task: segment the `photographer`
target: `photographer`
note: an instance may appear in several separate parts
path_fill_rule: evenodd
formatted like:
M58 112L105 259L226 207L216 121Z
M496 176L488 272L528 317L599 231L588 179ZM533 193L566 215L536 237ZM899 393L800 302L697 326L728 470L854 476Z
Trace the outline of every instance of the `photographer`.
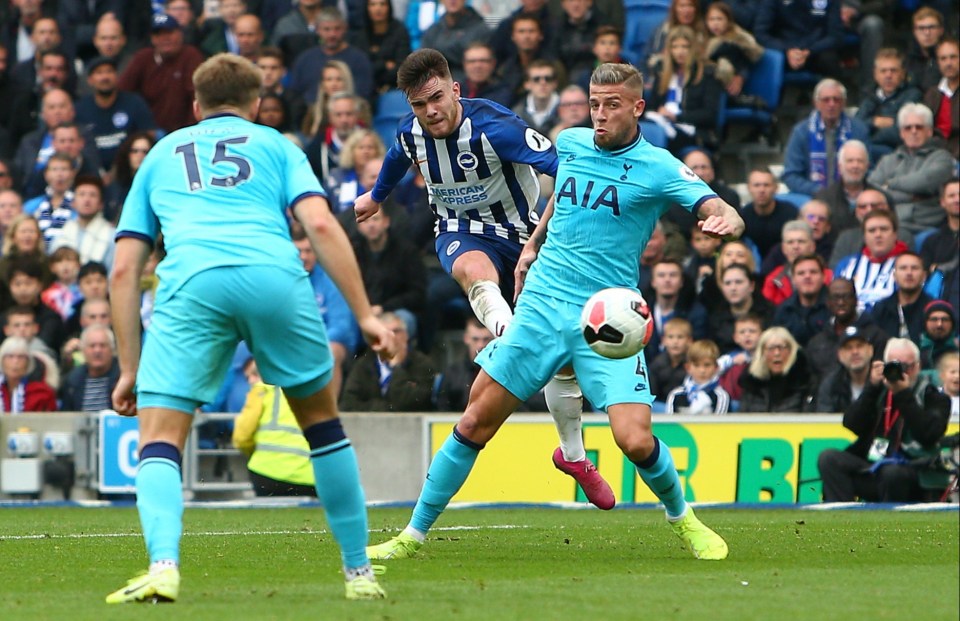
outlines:
M882 361L873 361L866 386L858 399L849 406L844 414L843 425L857 435L857 440L843 451L828 449L821 453L818 463L823 485L824 502L867 501L894 502L912 502L925 500L926 495L919 482L919 472L938 450L938 442L946 431L950 409L950 399L920 376L919 351L916 345L907 339L893 338L887 344Z

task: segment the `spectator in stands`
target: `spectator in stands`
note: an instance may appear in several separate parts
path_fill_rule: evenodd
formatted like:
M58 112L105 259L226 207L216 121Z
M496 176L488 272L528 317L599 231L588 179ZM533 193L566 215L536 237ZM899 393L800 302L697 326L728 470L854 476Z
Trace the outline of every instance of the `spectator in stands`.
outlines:
M38 130L38 124L43 130L43 123L49 123L43 117L44 101L48 92L58 89L73 93L72 85L68 84L69 60L61 50L51 50L41 54L39 73L39 83L22 84L15 81L12 75L9 76L11 97L8 106L4 106L4 113L0 117L9 131L9 137L14 145L31 133ZM70 116L59 120L73 120Z
M782 51L786 58L786 71L791 72L803 71L824 75L836 75L839 64L838 52L843 40L843 26L840 16L841 0L807 0L785 3L780 0L763 0L758 3L754 32L759 43L765 47Z
M118 90L118 77L116 59L99 57L89 61L87 82L93 93L80 99L76 106L76 116L77 122L86 126L93 135L101 164L107 168L114 162L120 144L132 133L138 131L155 131L156 125L149 107L142 97L136 93L125 92Z
M315 100L306 109L301 126L302 136L307 140L313 139L318 135L325 135L330 127L330 103L333 96L338 93L356 94L352 72L347 64L338 60L330 60L323 67Z
M3 413L18 414L26 412L52 412L57 410L56 393L45 381L28 379L36 366L26 341L19 337L9 337L0 346L0 369L2 376L0 383L0 405Z
M366 0L365 19L362 28L351 31L351 40L359 49L367 51L373 70L374 89L376 93L382 93L388 90L397 88L397 70L400 64L411 52L410 34L402 23L395 18L392 3L388 0Z
M883 43L885 26L891 16L891 6L894 0L843 0L841 4L840 15L844 31L844 47L847 47L847 41L852 33L859 38L859 79L862 95L869 95L870 88L874 67L874 60Z
M930 109L922 104L906 104L899 110L897 122L903 144L892 153L882 158L868 178L871 183L890 193L895 201L898 218L902 227L915 233L928 228L934 228L940 225L944 216L938 202L939 187L953 176L956 164L949 152L942 148L940 139L934 137L933 118Z
M912 35L907 52L906 61L907 76L909 83L924 92L938 83L941 78L936 57L936 49L944 34L944 18L940 12L930 7L922 7L912 15Z
M373 68L366 52L348 43L345 37L347 30L347 22L342 13L335 7L324 7L318 14L316 20L317 32L321 39L320 45L312 47L303 52L292 64L289 87L302 96L307 103L313 103L317 98L322 68L331 60L341 61L349 67L354 81L356 93L364 98L370 98L374 93Z
M854 214L857 198L865 189L878 189L866 180L870 159L866 145L861 141L852 139L845 142L837 152L838 178L817 192L814 198L825 202L829 206L831 227L837 234L852 228L859 228L859 221Z
M594 64L593 44L597 28L610 24L610 17L594 6L594 0L561 0L562 14L559 19L555 19L550 29L552 36L552 57L558 60L565 69L570 83L579 83L582 72L591 72Z
M960 230L960 180L953 178L944 183L940 189L940 205L946 214L945 223L925 240L920 250L920 254L930 271L940 270L942 274L956 268L958 261L958 242Z
M527 67L524 85L526 95L514 106L513 110L529 127L546 135L557 121L557 110L559 102L557 67L553 61L535 60Z
M856 228L849 228L843 231L837 238L830 256L830 265L836 272L836 267L842 259L849 255L859 253L864 245L862 222L866 215L875 209L885 210L893 214L896 221L896 214L891 210L890 203L886 194L879 190L871 189L865 189L855 200L854 217L858 223ZM908 230L898 230L898 238L906 244L908 248L914 247L914 237Z
M151 46L138 51L120 78L119 85L120 90L139 93L148 103L157 126L166 133L195 123L192 106L194 95L192 76L197 67L202 63L203 57L199 49L184 43L184 34L178 22L169 14L155 14L152 19L150 33Z
M537 24L536 32L542 42L544 36L540 24L549 24L552 20L550 11L545 0L520 0L519 7L500 21L489 38L489 42L496 56L499 65L503 65L508 59L517 56L518 50L515 40L515 21L521 17L529 19ZM552 48L549 43L546 48Z
M243 372L249 384L249 389L241 412L234 421L232 436L232 444L248 458L247 467L250 480L257 497L289 496L304 497L316 497L315 476L310 460L310 449L286 397L278 387L263 383L254 359L248 356L243 364Z
M133 132L119 146L113 165L112 174L113 182L105 193L106 197L104 214L107 219L114 222L118 219L124 201L132 185L133 178L147 154L157 142L150 132Z
M590 118L588 96L586 91L578 85L569 85L560 92L557 110L557 121L551 130L548 137L555 143L557 137L562 130L572 127L592 127L592 122Z
M705 269L701 271L702 279L698 287L701 304L710 312L723 303L722 295L720 289L721 275L726 267L735 263L739 263L747 266L750 272L756 274L757 270L756 260L753 252L749 246L740 240L723 243L717 256L714 267L708 274Z
M448 60L453 78L457 81L462 81L464 77L463 57L467 47L474 42L486 42L492 33L483 18L473 7L467 6L466 0L439 0L447 12L424 32L421 41L421 47L435 49L441 52Z
M475 42L468 45L463 56L464 78L460 83L461 96L471 98L486 98L509 108L512 104L512 94L508 85L504 84L495 76L496 60L492 50L488 44L481 42Z
M862 331L858 330L855 326L851 326L841 334L837 351L838 366L832 371L825 375L818 389L813 411L833 413L846 411L850 404L858 399L867 383L873 356L873 346Z
M907 83L902 57L899 51L894 48L884 48L879 51L874 62L874 78L876 89L861 100L856 116L869 127L873 162L902 144L896 125L897 113L904 104L918 102L922 95L918 88Z
M830 258L833 248L834 238L828 205L824 202L819 200L812 200L805 203L801 208L798 214L798 219L806 222L811 228L816 248L815 252L826 261Z
M715 148L719 142L715 132L717 115L714 103L720 99L722 87L713 72L713 66L704 62L696 53L697 40L694 31L686 26L676 26L669 31L661 59L651 68L654 76L647 103L648 109L646 117L662 126L668 137L668 149L677 156L681 156L684 149L693 146Z
M895 284L893 274L896 257L908 251L908 246L896 236L898 228L895 216L891 212L880 209L875 209L865 216L862 224L865 243L861 253L850 255L840 261L835 272L836 276L854 280L858 294L858 309L862 311L869 310L878 302L893 293Z
M870 311L871 316L878 327L889 335L913 340L918 343L923 329L924 309L933 299L923 291L926 275L921 257L913 252L907 251L894 258L893 278L896 290L887 297L876 302Z
M857 292L853 282L845 278L836 278L827 287L827 295L826 304L831 316L823 330L809 341L805 350L812 369L818 376L823 377L837 366L837 354L840 340L852 327L860 331L873 347L875 352L881 352L886 343L887 335L875 325L870 315L857 311Z
M95 313L87 312L83 310L89 300L108 300L109 296L108 288L107 271L103 264L95 262L89 262L82 265L78 277L78 284L81 294L81 300L74 305L74 311L66 322L65 331L67 335L78 335L86 327L83 323L86 317L92 323L102 323L109 325L109 312L105 318L102 314L103 306L98 306ZM149 275L145 267L144 278L148 278Z
M53 152L69 156L74 174L97 176L103 174L100 157L93 143L87 148L87 140L80 128L75 122L64 122L56 126L50 133L52 137L51 146ZM32 174L24 185L24 191L27 196L40 194L48 184L43 178L43 171L39 174ZM32 210L34 206L25 204L25 208Z
M164 11L175 19L180 26L184 36L184 43L196 47L200 44L200 26L198 23L198 12L201 16L204 12L204 6L191 0L166 0L164 8Z
M286 51L285 40L289 36L307 35L315 32L318 15L325 5L321 0L295 0L295 6L287 13L278 20L271 33L270 44ZM287 57L288 66L295 59Z
M15 218L23 213L23 204L20 195L15 191L9 188L0 188L0 245L5 240L12 223ZM0 171L1 176L4 171Z
M42 303L40 296L45 287L42 281L43 271L41 264L35 260L27 257L20 257L10 263L8 274L10 294L14 304L28 306L34 309L36 319L39 326L39 331L37 335L52 351L58 351L65 337L63 322L57 313Z
M20 1L8 4L10 11L6 13L7 19L0 34L0 40L10 52L9 62L12 67L16 62L26 60L34 54L35 46L30 35L37 21L44 17L42 2L34 0L32 1Z
M234 31L237 40L238 54L243 57L255 63L259 57L263 46L265 35L260 18L255 15L247 14L238 17L235 24Z
M78 276L81 264L79 253L72 247L64 246L57 249L50 254L48 263L50 270L55 277L55 281L41 292L41 301L59 314L65 322L73 311L73 306L80 298Z
M732 99L729 105L754 105L760 102L743 98L739 99L746 79L753 65L762 57L764 50L756 41L751 33L737 25L734 16L733 9L726 2L712 2L707 9L705 22L709 35L705 50L705 57L717 65L716 76Z
M956 352L949 352L940 358L938 366L938 377L940 381L942 392L950 398L951 402L950 417L954 419L960 416L960 353Z
M781 242L781 234L784 224L797 218L797 209L793 204L776 199L777 179L768 168L756 168L749 174L747 185L752 201L743 207L740 212L745 224L744 236L748 237L755 245L761 257L765 257L769 252Z
M298 136L292 132L293 128L288 118L286 106L282 98L271 93L267 93L262 95L256 118L254 122L261 125L272 128L284 134L302 149L302 144Z
M7 309L4 315L3 338L18 337L26 341L35 365L34 371L27 377L28 381L39 379L44 381L55 390L59 388L61 375L58 369L56 360L57 354L38 338L39 328L36 318L36 311L30 306L16 305Z
M423 305L426 294L426 271L419 253L406 239L390 233L391 220L388 214L381 210L357 226L359 234L353 237L353 246L361 271L366 291L375 314L391 311L402 316L410 327L409 332L414 332L416 325L414 317L423 311Z
M242 0L217 0L217 17L205 19L203 23L198 47L205 56L209 57L218 53L229 52L235 54L240 54L239 37L237 31L237 23L239 18L246 13L247 9L246 3ZM259 29L259 19L257 19L257 29ZM248 16L256 18L252 14Z
M551 46L545 37L541 20L534 14L521 14L513 19L512 26L511 42L514 51L504 60L499 63L498 75L502 82L510 88L513 105L524 95L524 78L532 62L539 60L553 60L553 52Z
M595 32L592 50L594 55L594 62L590 71L582 71L577 83L585 92L589 92L589 84L592 73L599 65L607 63L622 63L631 64L629 60L622 56L623 47L622 42L622 30L616 26L608 25L601 25Z
M331 208L335 213L352 212L355 199L373 187L363 187L360 182L363 170L367 163L375 159L382 159L386 153L386 149L378 134L371 129L358 129L347 138L340 156L340 166L332 170L325 184Z
M5 294L9 285L9 271L13 262L25 258L35 261L41 265L43 283L46 287L53 281L53 277L49 270L42 234L35 218L28 214L21 214L13 218L4 239L2 257L0 261L0 282L4 285L0 287L0 303L8 301Z
M829 78L818 82L813 93L815 111L795 125L786 146L782 179L792 192L812 196L838 179L837 152L847 140L855 139L869 145L869 130L861 121L846 114L845 109L847 98L846 88L839 82ZM838 4L837 0L831 0L831 4Z
M651 394L658 400L664 401L669 393L682 384L686 376L685 364L687 352L693 341L691 323L685 319L678 317L674 317L666 322L663 327L663 351L655 355L648 368Z
M685 286L682 267L678 261L665 259L653 264L650 291L645 292L645 298L650 301L650 309L654 325L654 330L650 340L644 349L648 364L663 350L663 334L666 323L674 317L683 317L691 323L691 338L699 340L705 338L707 333L707 312L700 303L695 300L692 294L692 286Z
M342 411L366 411L421 412L434 410L431 398L437 372L430 357L410 346L407 324L401 317L391 312L385 312L380 318L384 325L394 333L397 346L396 354L391 360L381 360L376 352L369 350L356 360L348 375L339 405Z
M43 17L37 20L30 32L30 37L34 47L34 51L32 55L19 60L10 71L12 79L24 87L31 88L40 84L43 80L41 69L43 54L47 52L58 50L70 59L62 45L63 41L59 26L54 18ZM68 79L69 84L68 88L72 91L75 85L72 79ZM66 71L70 73L69 64Z
M441 412L462 412L466 407L471 387L479 372L480 368L475 361L477 354L493 340L493 334L478 320L470 314L467 319L463 334L464 356L450 363L442 372L436 395L436 409Z
M648 37L643 59L637 63L638 67L652 68L659 62L666 51L667 37L672 29L682 25L692 29L695 33L696 43L693 54L697 58L703 57L705 48L709 33L702 17L699 0L671 0L667 17Z
M51 252L61 247L71 247L79 252L81 265L92 261L103 263L108 271L112 269L115 245L114 241L115 227L103 217L103 186L98 177L79 177L74 184L74 199L72 205L75 217L64 224L59 234L49 247Z
M815 243L813 239L811 227L803 220L792 220L783 224L779 254L771 251L770 255L778 254L782 258L778 263L771 262L771 270L764 279L761 294L774 305L779 305L790 297L794 292L792 281L793 275L793 264L798 258L810 255L815 253ZM827 281L833 278L831 274Z
M762 333L759 341L757 355L753 357L746 373L741 376L739 381L742 391L739 412L755 412L776 413L809 411L812 401L814 386L806 359L799 345L787 329L775 325Z
M117 71L121 72L125 70L132 58L132 52L127 49L127 40L122 23L113 15L107 12L97 22L93 38L93 44L97 54L94 58L107 58L112 60ZM92 71L89 62L85 67L88 74Z
M683 261L685 278L692 284L699 298L703 288L704 281L711 279L714 273L719 249L722 243L720 239L704 234L698 226L694 225L691 230L691 236L690 245L692 250Z
M284 86L284 79L287 74L282 52L278 48L270 46L262 48L256 63L261 70L263 78L261 95L271 94L279 97L283 101L285 114L290 127L299 128L307 109L306 105L302 97Z
M0 158L0 191L11 190L14 188L13 169L12 165L6 159ZM0 232L5 229L5 223L0 220Z
M733 338L737 348L719 357L718 362L720 369L720 386L729 394L731 399L738 406L743 392L738 380L747 369L756 352L760 336L763 330L763 319L755 314L749 313L735 319Z
M111 394L119 378L119 364L116 354L116 342L112 331L109 327L99 324L86 327L80 337L85 363L73 369L66 377L60 390L61 407L64 411L87 412L98 412L112 407Z
M923 309L923 330L919 341L921 368L926 371L935 369L944 353L958 351L958 333L957 316L955 308L950 302L943 300L932 300Z
M736 318L752 313L760 316L766 326L773 317L774 308L755 290L755 276L746 265L734 263L723 267L720 287L723 301L716 307L710 310L708 321L708 334L718 345L722 353L727 353L736 348L736 344L733 339L734 327Z
M784 327L792 334L801 347L805 347L810 339L823 330L831 317L826 304L827 293L824 284L826 273L825 263L819 255L809 254L798 257L793 261L791 275L794 293L777 307L772 324Z
M688 350L684 367L686 374L682 385L670 391L666 398L666 413L683 415L726 414L730 407L730 396L719 384L719 369L718 364L719 350L716 344L708 340L699 340L692 343Z
M59 235L64 224L77 216L73 208L74 194L72 190L75 174L70 156L63 153L54 153L48 161L43 173L47 185L44 193L29 200L24 204L24 211L35 218L42 232L43 247L49 250L53 242Z
M352 133L360 128L359 117L360 98L356 95L348 92L338 92L330 96L326 107L329 123L325 131L319 131L316 135L306 146L304 150L312 167L314 172L321 181L327 178L332 170L339 166L340 154L347 140Z
M89 297L83 298L81 293L81 299L74 304L73 313L67 320L68 336L60 351L60 368L64 374L68 374L75 368L85 363L84 350L82 346L81 336L84 330L95 325L111 327L111 307L108 300L98 297Z
M843 425L858 437L846 450L827 449L820 453L818 464L823 484L824 502L845 502L858 500L872 502L916 502L926 498L919 480L920 466L910 462L939 452L938 443L946 431L951 406L949 398L934 387L920 374L918 347L909 340L897 338L889 341L884 351L883 360L872 362L864 391L844 412ZM885 373L886 363L899 362L895 369Z
M955 159L960 158L960 98L957 93L960 88L960 43L954 38L945 38L937 47L937 64L942 77L938 84L927 89L924 95L923 102L933 113L935 127L940 136L946 140L947 148Z

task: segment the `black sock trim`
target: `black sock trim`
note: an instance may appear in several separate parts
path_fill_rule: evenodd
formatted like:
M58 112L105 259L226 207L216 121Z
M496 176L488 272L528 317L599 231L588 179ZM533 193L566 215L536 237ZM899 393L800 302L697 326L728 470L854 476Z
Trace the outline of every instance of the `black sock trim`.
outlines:
M645 470L654 466L658 460L661 452L659 439L655 436L653 436L654 442L654 448L650 455L646 459L641 462L633 462L637 467Z
M453 435L454 439L465 446L466 446L477 451L479 451L483 449L485 445L478 444L470 440L461 434L455 425L453 431Z

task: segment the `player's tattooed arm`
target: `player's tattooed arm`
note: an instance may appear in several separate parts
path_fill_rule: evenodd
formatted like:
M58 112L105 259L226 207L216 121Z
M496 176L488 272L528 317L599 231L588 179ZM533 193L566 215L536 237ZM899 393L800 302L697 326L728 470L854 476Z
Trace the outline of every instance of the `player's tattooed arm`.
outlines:
M547 226L554 210L554 197L551 196L546 206L537 226L527 242L522 249L515 270L515 290L514 301L515 303L523 287L526 275L531 265L536 259L540 248L545 241L547 233Z
M698 223L703 233L729 241L737 239L744 233L745 225L736 209L721 199L716 197L707 200L700 207L697 214L700 219Z

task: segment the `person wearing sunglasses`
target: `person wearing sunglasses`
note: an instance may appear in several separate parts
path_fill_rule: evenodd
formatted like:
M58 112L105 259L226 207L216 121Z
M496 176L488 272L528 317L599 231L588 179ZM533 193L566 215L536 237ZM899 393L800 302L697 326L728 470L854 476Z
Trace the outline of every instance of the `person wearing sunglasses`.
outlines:
M944 147L942 139L934 136L932 111L924 104L906 104L897 113L897 124L903 144L894 151L881 159L874 170L868 177L869 181L890 194L896 202L896 210L902 227L915 233L931 228L936 228L943 222L945 215L939 204L939 188L952 176L955 169L954 159Z

